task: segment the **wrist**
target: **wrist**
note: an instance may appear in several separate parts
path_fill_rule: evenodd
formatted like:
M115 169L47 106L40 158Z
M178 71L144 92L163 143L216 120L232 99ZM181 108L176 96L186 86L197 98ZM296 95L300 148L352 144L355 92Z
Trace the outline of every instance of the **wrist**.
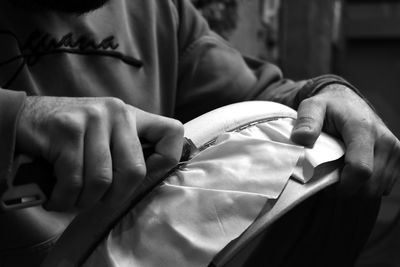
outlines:
M342 77L336 75L330 74L325 74L327 75L322 75L309 80L307 82L298 92L295 98L294 104L296 108L304 99L309 98L318 94L323 93L328 91L345 90L351 90L361 98L375 111L373 107L365 97L361 93L358 89Z
M13 163L16 139L16 133L17 125L19 121L21 112L26 96L25 92L18 92L9 90L1 89L0 92L0 112L2 115L0 122L0 135L1 143L2 147L0 153L0 187L4 184L5 179L10 175L11 167ZM0 188L0 192L2 189Z
M34 155L37 151L33 149L34 145L37 141L34 137L37 130L35 123L38 117L42 116L42 113L40 109L44 109L45 105L42 103L38 103L41 97L37 96L26 96L25 100L21 109L19 119L16 126L16 151L23 154Z

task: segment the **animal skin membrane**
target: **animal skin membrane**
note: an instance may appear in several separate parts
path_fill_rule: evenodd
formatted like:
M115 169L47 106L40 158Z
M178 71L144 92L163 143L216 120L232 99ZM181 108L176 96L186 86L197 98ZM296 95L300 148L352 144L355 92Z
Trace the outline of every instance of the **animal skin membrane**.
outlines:
M273 202L280 194L291 176L302 182L307 182L312 176L314 168L325 162L336 160L343 155L343 146L326 135L321 135L312 149L293 144L290 140L290 133L293 126L293 119L287 118L258 124L237 132L224 133L218 137L213 145L199 153L180 169L166 179L127 214L115 226L87 260L84 266L117 266L121 267L136 266L156 267L163 266L207 266L216 254L232 240L238 237L256 218L262 209L271 208Z

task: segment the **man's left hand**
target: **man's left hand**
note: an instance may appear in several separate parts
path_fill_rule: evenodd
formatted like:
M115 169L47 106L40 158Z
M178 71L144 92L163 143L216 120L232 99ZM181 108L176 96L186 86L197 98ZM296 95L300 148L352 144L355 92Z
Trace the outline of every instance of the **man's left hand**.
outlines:
M292 133L292 140L299 144L306 146L312 146L322 130L343 140L346 147L345 162L341 177L340 187L343 194L349 196L361 190L371 197L389 194L397 178L400 174L400 142L365 101L350 89L343 85L337 84L331 84L312 97L306 99L301 102L298 109L298 117Z

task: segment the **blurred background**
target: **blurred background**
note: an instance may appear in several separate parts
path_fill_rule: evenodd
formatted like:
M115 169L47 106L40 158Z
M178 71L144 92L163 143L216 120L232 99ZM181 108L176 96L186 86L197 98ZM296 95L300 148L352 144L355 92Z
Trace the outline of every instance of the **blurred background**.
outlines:
M357 87L370 101L375 106L376 110L396 136L400 138L400 55L400 1L396 0L192 0L209 22L212 28L229 41L245 55L274 62L281 67L286 77L296 80L307 79L321 74L332 73L341 75ZM400 267L400 182L397 182L391 196L384 198L379 216L374 230L367 245L356 266L361 267Z

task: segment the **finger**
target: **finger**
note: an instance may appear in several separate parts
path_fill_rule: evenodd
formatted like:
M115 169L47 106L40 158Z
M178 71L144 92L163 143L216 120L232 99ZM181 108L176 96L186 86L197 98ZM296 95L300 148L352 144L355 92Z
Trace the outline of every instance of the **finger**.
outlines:
M138 120L137 124L139 136L149 142L155 144L154 153L147 158L146 163L148 171L148 176L155 178L157 178L163 175L178 164L180 158L182 153L183 139L184 141L183 135L184 133L183 126L179 121L172 119L152 114L147 113L142 116L138 116Z
M400 157L397 157L396 159L391 162L393 162L389 168L390 169L395 171L391 172L389 173L391 174L386 174L387 180L386 186L382 189L384 189L382 194L383 196L387 196L391 194L392 190L400 176L400 168L399 170L400 162Z
M380 191L381 195L389 195L397 179L400 175L400 143L398 139L392 134L390 134L389 137L381 141L377 147L377 154L375 157L375 163L381 158L380 162L382 162L380 168L383 174L375 179L381 181Z
M70 142L64 146L59 155L56 159L54 165L54 169L57 181L51 194L49 201L45 204L45 208L49 210L60 211L72 210L75 205L76 204L82 188L83 183L82 179L83 169L83 137L75 142Z
M92 118L92 119L85 136L85 140L84 163L85 161L84 172L83 189L79 199L78 206L83 208L92 206L103 197L111 185L112 181L112 164L110 148L110 140L108 126L104 123L102 123L100 115Z
M344 127L345 131L343 134L343 139L346 146L345 163L342 174L340 185L341 191L346 197L354 194L369 181L374 169L374 152L375 140L371 131L360 124L354 123L354 127ZM368 188L372 190L372 183ZM369 194L374 194L374 192L370 191Z
M134 191L142 181L146 174L146 167L136 127L136 120L132 114L127 113L124 119L116 122L113 128L111 138L111 148L113 172L113 181L110 189L107 193L104 199L107 202L115 202L132 194Z
M325 105L321 104L321 102L317 101L313 98L309 98L301 102L297 112L297 119L294 126L291 136L291 138L294 142L307 147L312 147L320 134L323 126L326 109Z

